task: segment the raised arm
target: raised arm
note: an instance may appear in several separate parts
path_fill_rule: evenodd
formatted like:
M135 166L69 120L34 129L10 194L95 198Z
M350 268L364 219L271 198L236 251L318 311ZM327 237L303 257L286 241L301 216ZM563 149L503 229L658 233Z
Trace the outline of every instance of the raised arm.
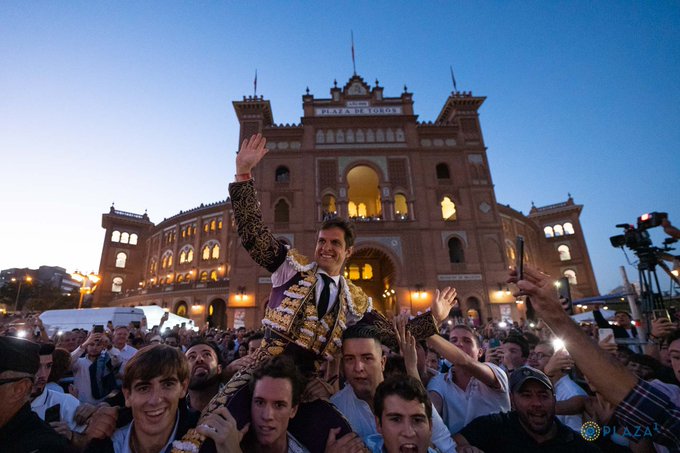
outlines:
M547 275L525 265L524 272L524 279L518 282L515 271L511 271L509 282L517 283L521 293L529 295L537 313L558 337L564 341L567 349L576 364L604 397L614 405L618 405L634 387L639 380L608 353L597 346L563 310L555 292L553 280Z
M268 228L263 224L260 206L256 193L251 173L252 169L258 164L267 152L266 146L266 140L260 133L244 141L236 158L236 171L235 182L229 185L230 198L239 236L245 249L247 250L254 261L271 272L273 272L284 262L287 251L286 247L273 236Z

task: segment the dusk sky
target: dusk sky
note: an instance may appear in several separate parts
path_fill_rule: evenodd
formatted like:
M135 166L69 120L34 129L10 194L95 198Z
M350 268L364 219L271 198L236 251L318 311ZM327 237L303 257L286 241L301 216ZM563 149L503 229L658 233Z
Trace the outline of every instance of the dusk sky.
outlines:
M372 86L378 78L386 96L398 96L407 84L421 122L435 119L453 88L448 66L453 66L459 89L487 98L479 113L498 202L528 213L532 201L538 206L566 201L569 192L584 207L581 220L600 291L604 294L620 284L619 266L625 265L632 282L638 278L621 251L610 246L609 237L622 232L614 224L633 223L644 211L664 211L680 226L680 3L676 1L630 2L383 2L67 1L4 1L0 2L0 269L46 265L96 272L104 238L100 217L115 202L116 209L149 215L153 223L199 205L225 199L234 171L234 154L238 146L238 124L231 102L253 94L253 78L257 68L259 93L271 102L275 123L298 123L302 114L301 97L307 86L315 97L326 98L335 78L342 87L352 74L350 31L354 33L357 72ZM664 234L658 227L651 236L659 246Z

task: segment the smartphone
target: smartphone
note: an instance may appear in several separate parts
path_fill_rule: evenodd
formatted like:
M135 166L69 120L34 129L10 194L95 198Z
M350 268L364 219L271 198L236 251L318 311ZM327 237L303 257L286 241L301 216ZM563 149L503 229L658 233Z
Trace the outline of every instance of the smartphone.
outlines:
M489 347L491 348L495 348L500 346L500 340L496 338L493 338L489 340Z
M139 321L132 321L132 324L134 328L140 328L141 322Z
M558 280L559 284L558 289L558 295L561 300L564 309L570 316L574 314L573 311L573 307L570 290L570 286L569 281L567 277L563 277Z
M664 318L670 320L668 321L672 321L669 312L665 309L654 309L653 312L653 319L662 319Z
M104 326L102 325L94 325L94 333L103 333L104 331Z
M60 410L60 404L54 404L56 405L50 407L50 408L46 409L45 414L44 420L46 423L57 422L61 421Z
M517 277L518 281L523 279L523 271L524 249L524 240L523 236L519 235L516 238L516 265Z
M611 335L611 339L607 342L613 344L616 342L612 328L599 328L598 331L598 341L603 341L607 336Z

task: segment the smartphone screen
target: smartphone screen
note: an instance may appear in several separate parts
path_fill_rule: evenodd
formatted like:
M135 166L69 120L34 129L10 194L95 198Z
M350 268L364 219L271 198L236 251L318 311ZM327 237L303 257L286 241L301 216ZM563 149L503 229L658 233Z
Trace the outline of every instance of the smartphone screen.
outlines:
M672 321L670 315L667 310L663 309L654 309L653 312L653 319L660 319L664 318L670 320L668 321Z
M614 333L612 328L599 328L598 331L598 338L600 342L604 341L604 339L611 335L611 339L607 341L609 342L607 343L615 343Z
M61 421L60 410L60 404L55 404L57 405L52 406L45 411L45 417L44 421L47 423L56 422Z
M140 328L141 323L139 322L141 321L132 321L132 323L133 327L138 328Z
M94 328L94 333L103 333L104 331L104 326L102 325L95 325Z

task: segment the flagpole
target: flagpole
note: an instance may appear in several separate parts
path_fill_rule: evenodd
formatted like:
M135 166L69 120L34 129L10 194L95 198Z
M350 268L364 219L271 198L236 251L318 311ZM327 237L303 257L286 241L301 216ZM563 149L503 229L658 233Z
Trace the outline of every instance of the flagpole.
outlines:
M454 74L452 67L453 66L450 66L450 70L454 92L458 92L456 84L456 82Z
M257 69L255 70L254 87L254 96L256 99L257 95Z
M353 29L351 32L351 49L353 68L353 75L356 76L356 72L355 55L354 45L353 34Z

